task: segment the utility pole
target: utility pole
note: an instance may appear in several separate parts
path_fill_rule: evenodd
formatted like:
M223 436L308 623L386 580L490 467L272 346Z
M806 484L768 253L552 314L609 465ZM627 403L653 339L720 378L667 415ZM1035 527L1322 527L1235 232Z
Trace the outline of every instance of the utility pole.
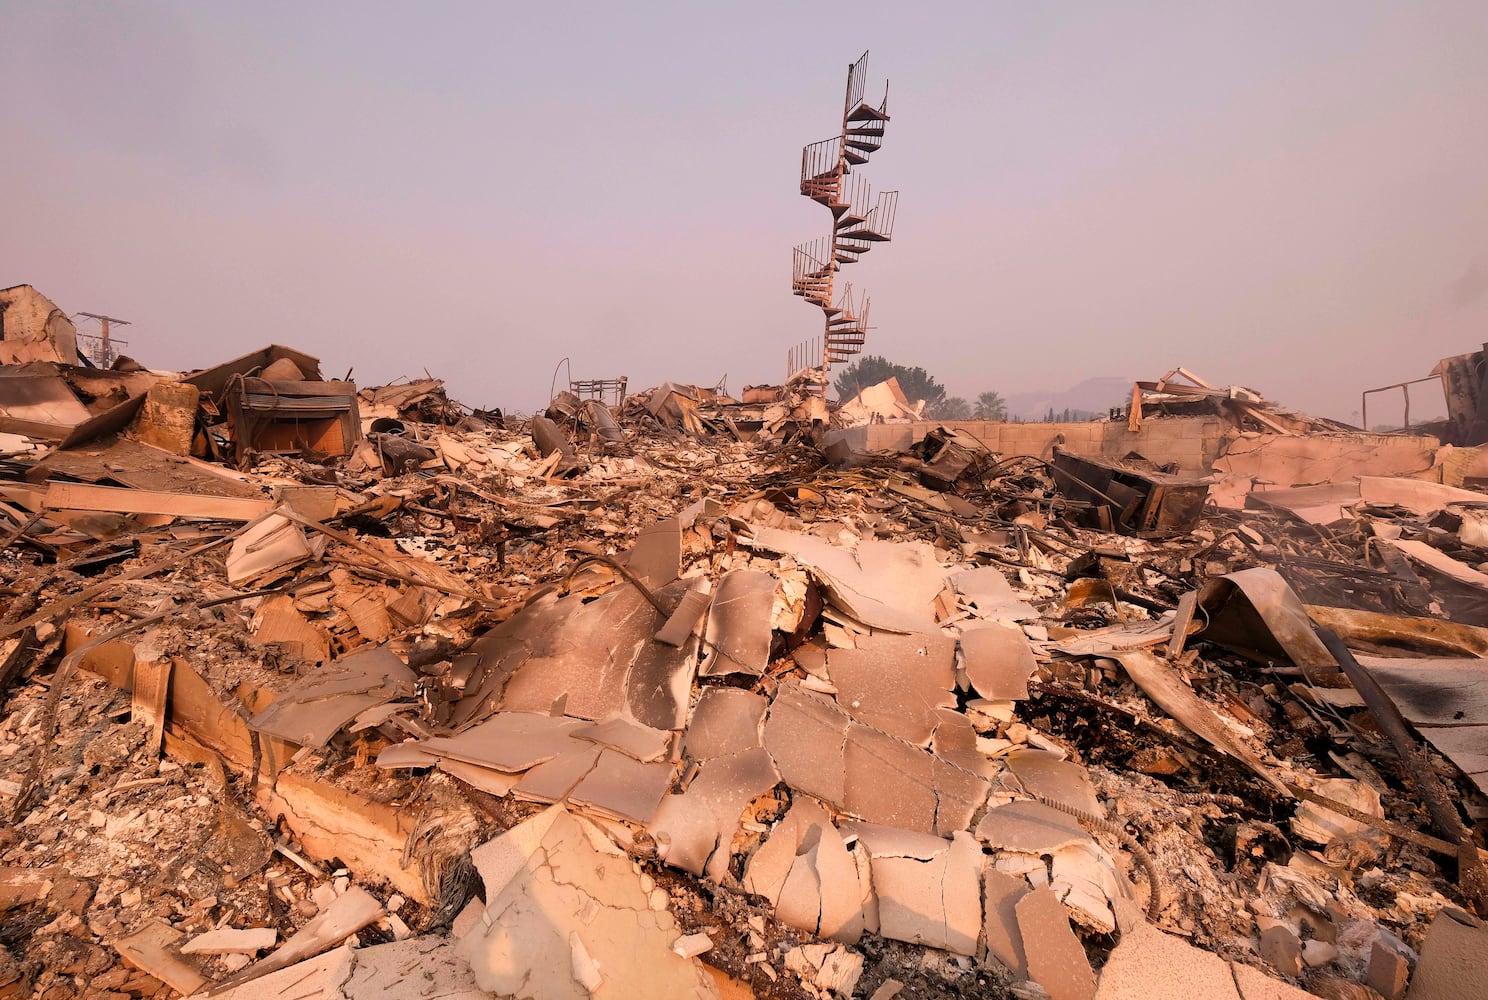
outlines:
M98 355L94 360L98 363L100 368L108 368L112 366L114 359L110 334L110 323L121 326L130 325L130 321L105 315L79 311L78 315L97 320L101 327L100 338L101 343Z

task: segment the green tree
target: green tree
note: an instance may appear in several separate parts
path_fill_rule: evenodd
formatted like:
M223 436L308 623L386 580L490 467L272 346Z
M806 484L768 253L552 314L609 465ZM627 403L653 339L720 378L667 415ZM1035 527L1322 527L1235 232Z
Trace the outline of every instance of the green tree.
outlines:
M972 408L966 399L959 397L946 397L926 407L926 416L938 420L966 420L972 416Z
M944 400L946 391L940 383L921 367L910 367L893 363L883 356L864 355L838 372L833 385L840 402L855 397L862 389L875 385L892 377L897 378L901 389L911 404L923 399L927 404L927 410Z
M979 393L973 414L974 419L992 421L1006 421L1008 417L1008 410L1007 403L999 393L994 391L987 391Z

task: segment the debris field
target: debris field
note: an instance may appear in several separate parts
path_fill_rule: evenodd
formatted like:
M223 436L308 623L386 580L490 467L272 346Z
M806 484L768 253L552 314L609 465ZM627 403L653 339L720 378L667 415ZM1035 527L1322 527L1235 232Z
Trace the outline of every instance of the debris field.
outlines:
M1182 371L1137 386L1122 420L1054 425L925 422L892 383L829 407L817 372L739 394L673 382L611 402L567 391L530 419L462 407L431 377L371 389L322 378L318 360L279 346L188 375L82 368L17 349L0 375L0 997L1024 997L1080 998L1465 997L1488 969L1488 884L1481 825L1488 811L1488 497L1481 448L1423 434L1373 435L1296 414Z

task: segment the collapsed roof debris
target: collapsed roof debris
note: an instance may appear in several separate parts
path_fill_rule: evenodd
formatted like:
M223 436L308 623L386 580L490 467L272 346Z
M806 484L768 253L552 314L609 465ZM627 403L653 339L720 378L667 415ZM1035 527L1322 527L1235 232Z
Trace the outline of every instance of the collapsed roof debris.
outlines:
M829 466L828 437L852 423L798 380L741 394L672 383L610 402L566 392L532 420L470 412L428 377L375 388L322 380L314 358L276 347L194 375L139 371L91 384L65 365L0 367L0 377L58 405L4 399L11 434L0 462L0 699L0 996L814 996L1289 997L1369 988L1386 997L1450 996L1452 971L1482 957L1482 821L1487 816L1488 498L1436 439L1413 436L1361 451L1362 434L1277 412L1253 393L1214 389L1182 371L1140 390L1140 426L865 423L856 430L918 437ZM1312 456L1280 480L1241 473L1241 441L1255 454Z

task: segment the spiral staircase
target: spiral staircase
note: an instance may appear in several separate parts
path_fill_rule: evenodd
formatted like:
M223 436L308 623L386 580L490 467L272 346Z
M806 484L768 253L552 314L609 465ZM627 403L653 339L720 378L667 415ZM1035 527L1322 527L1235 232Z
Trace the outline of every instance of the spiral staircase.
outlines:
M850 282L837 280L837 272L845 265L855 263L876 246L892 239L899 191L880 192L876 198L868 182L853 169L867 164L872 154L881 148L887 123L887 83L882 101L876 107L864 99L867 53L849 67L840 135L803 147L799 193L826 207L831 215L830 235L794 247L792 291L824 312L824 335L792 350L787 357L791 373L805 366L820 366L819 391L824 395L830 367L860 353L866 340L870 302L866 295L855 299Z

